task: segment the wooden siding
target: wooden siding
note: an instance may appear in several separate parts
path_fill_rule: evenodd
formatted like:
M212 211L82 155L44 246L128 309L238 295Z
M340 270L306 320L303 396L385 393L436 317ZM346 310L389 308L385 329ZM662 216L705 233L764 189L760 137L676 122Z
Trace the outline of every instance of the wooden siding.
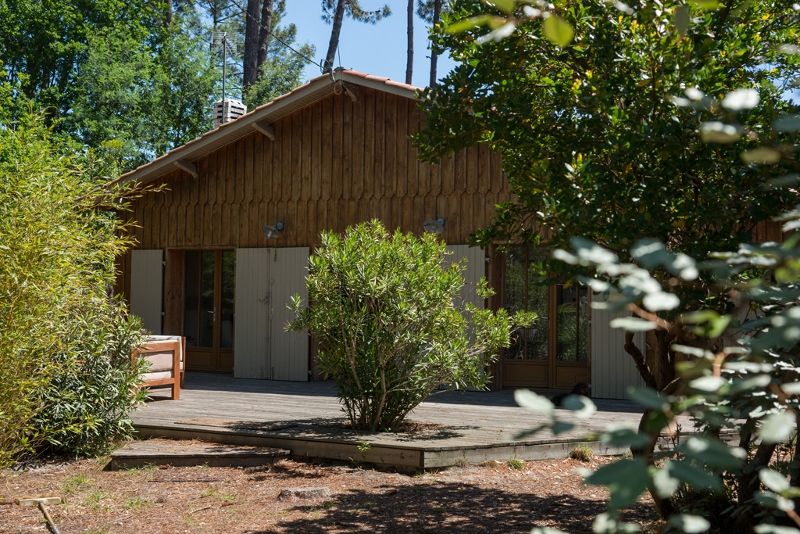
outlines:
M272 123L277 138L273 142L256 131L196 161L198 178L178 169L162 177L168 191L148 194L134 202L130 217L141 226L133 230L139 248L239 248L315 246L323 229L342 232L347 226L375 218L381 219L387 228L421 233L423 220L442 216L447 221L442 239L455 244L466 243L468 235L491 222L495 204L511 199L502 173L500 157L484 145L464 151L436 166L420 163L409 137L423 125L414 100L360 87L355 104L345 95L332 95ZM283 221L286 229L280 239L266 240L261 226Z
M142 319L144 327L152 334L158 335L162 333L162 304L163 250L134 250L131 262L131 282L130 311Z
M592 396L597 398L616 399L628 399L627 388L631 386L640 386L644 383L630 356L624 349L625 331L610 327L609 322L615 318L629 316L628 311L614 312L598 309L591 309L591 374ZM645 333L636 333L634 339L635 344L645 353ZM601 300L598 295L594 295L592 300L597 301Z
M267 272L269 249L240 249L236 249L235 320L235 336L234 345L235 351L233 375L237 378L255 378L264 379L269 378L269 330L267 301L269 292L268 276Z

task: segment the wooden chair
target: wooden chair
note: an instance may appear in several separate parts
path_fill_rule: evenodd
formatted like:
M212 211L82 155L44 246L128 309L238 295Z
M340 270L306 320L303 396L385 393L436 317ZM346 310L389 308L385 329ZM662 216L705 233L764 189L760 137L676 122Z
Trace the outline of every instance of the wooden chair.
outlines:
M142 377L143 387L151 388L168 387L172 388L171 399L180 400L180 390L184 382L184 368L185 338L181 336L149 336L142 347L132 351L132 358L146 358L150 363L150 368Z

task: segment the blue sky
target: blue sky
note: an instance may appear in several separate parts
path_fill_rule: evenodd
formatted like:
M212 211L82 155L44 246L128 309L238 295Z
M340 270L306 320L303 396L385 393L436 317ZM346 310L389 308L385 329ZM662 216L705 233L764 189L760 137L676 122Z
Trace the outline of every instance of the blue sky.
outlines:
M345 18L340 37L339 51L334 65L339 66L339 57L343 67L404 82L406 67L406 2L391 2L392 14L374 25L366 24ZM294 23L297 28L297 43L308 43L316 47L315 60L322 64L330 38L331 26L321 20L322 9L318 0L306 0L302 2L287 2L287 12L281 23ZM414 57L413 86L424 87L428 85L430 74L430 52L427 47L427 25L420 18L415 16L414 29ZM456 65L448 56L439 58L437 72L440 78ZM305 69L303 82L321 74L318 66L310 65ZM375 0L362 0L361 4L363 9L374 9L384 4Z

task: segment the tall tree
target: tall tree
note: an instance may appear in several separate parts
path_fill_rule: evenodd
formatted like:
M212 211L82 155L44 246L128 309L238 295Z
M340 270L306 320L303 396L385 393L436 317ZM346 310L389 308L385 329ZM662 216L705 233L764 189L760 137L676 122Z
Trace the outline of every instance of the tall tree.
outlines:
M258 77L254 83L246 88L243 93L243 101L250 109L266 103L300 85L303 72L307 62L314 56L315 51L314 47L308 44L296 44L296 37L297 29L293 23L286 26L280 25L285 12L285 1L276 3L270 18L273 31L266 33L275 37L266 41L268 47L264 52L265 60L260 62Z
M422 19L431 24L431 34L438 31L442 9L442 0L418 0L417 13ZM437 79L437 66L439 51L438 47L435 42L435 40L432 36L429 42L431 51L430 62L430 76L429 87L433 87L436 83Z
M787 98L787 89L800 72L798 58L779 54L781 44L797 42L796 10L784 3L730 1L717 10L673 0L656 4L641 0L617 7L601 2L565 0L543 22L535 9L525 10L533 18L520 20L515 33L503 25L516 15L495 10L494 35L474 28L486 6L477 0L460 2L449 21L463 20L464 33L439 36L460 64L422 100L428 114L428 126L416 139L423 157L434 159L478 142L487 142L503 156L503 168L519 201L500 207L495 226L477 236L481 242L536 240L542 231L549 233L549 247L569 247L571 235L585 236L627 258L634 243L644 237L657 238L675 252L701 258L707 251L731 251L749 240L755 227L798 202L795 190L765 190L767 173L757 163L775 160L777 172L797 173L798 162L783 155L784 132L772 133L770 151L758 150L757 132L766 132L782 113L796 114L799 108ZM658 330L652 354L660 362L656 373L630 338L624 346L649 386L659 389L674 386L676 354L671 345L676 333ZM683 312L712 304L725 311L728 301L708 301L707 282L700 281L683 295ZM721 124L715 114L722 109L738 126ZM661 272L666 285L672 274ZM665 310L653 302L653 313Z
M414 41L414 31L413 27L414 19L414 0L408 0L407 9L407 64L405 78L405 83L410 85L412 83L413 71Z
M332 24L332 30L328 48L323 65L323 73L327 73L332 71L344 17L346 15L357 21L373 24L385 17L391 15L391 10L387 4L374 11L364 11L359 4L359 0L322 0L322 5L323 13L322 17L325 22Z

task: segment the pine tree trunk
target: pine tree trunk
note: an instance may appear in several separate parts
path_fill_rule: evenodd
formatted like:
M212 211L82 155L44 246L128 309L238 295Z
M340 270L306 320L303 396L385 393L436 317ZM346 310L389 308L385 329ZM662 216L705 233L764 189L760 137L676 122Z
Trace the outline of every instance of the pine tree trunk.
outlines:
M263 0L263 4L261 13L260 26L258 41L258 50L256 70L257 72L256 77L260 77L262 67L266 61L268 51L269 41L271 36L273 13L273 8L274 0Z
M407 63L405 83L409 85L412 83L414 47L413 38L414 7L414 0L408 0L407 15Z
M251 85L256 81L258 72L257 64L258 52L260 17L260 0L248 0L247 5L245 28L245 39L243 63L243 90Z
M328 73L332 71L335 57L335 54L338 47L340 31L342 26L345 9L346 0L338 0L333 21L331 36L328 49L323 67L323 73Z
M430 81L429 86L432 87L434 86L437 80L437 65L438 55L433 46L431 48L431 58ZM433 23L434 28L439 22L441 10L441 0L435 0L434 2Z

